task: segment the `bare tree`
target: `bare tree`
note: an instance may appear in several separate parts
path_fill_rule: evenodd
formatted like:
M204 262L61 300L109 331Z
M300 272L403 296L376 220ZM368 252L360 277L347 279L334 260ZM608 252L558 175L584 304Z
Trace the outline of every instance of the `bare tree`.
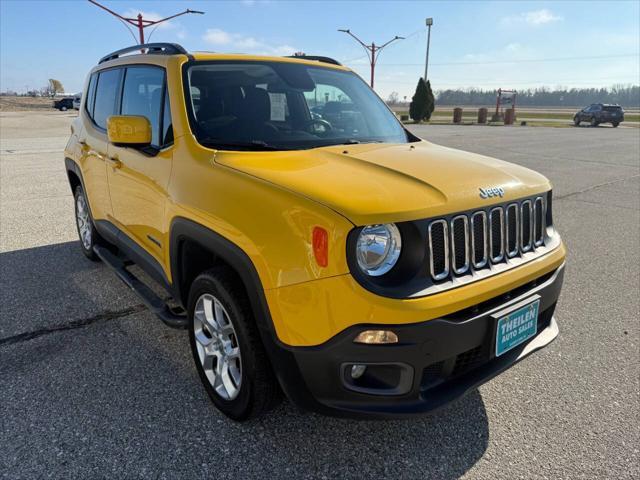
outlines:
M398 92L394 91L388 96L387 103L390 105L395 105L399 103L399 96Z

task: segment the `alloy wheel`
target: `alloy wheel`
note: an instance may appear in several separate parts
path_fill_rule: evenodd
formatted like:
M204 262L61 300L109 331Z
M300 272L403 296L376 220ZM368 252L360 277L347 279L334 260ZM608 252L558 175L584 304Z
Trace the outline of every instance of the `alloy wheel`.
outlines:
M78 229L83 246L86 250L90 250L92 247L92 236L91 221L87 205L86 200L83 194L77 195L76 204L76 217Z
M208 380L213 388L220 397L226 400L233 400L239 393L242 380L242 365L240 349L236 332L225 308L217 298L210 294L203 294L197 300L193 316L195 341L199 359Z

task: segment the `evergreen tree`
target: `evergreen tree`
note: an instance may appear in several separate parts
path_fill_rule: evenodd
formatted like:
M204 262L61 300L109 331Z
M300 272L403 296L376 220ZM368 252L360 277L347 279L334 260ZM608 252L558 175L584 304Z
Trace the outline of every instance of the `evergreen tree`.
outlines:
M435 108L435 99L429 81L425 82L423 78L420 78L417 85L415 93L410 104L409 116L417 123L421 122L423 120L429 120Z

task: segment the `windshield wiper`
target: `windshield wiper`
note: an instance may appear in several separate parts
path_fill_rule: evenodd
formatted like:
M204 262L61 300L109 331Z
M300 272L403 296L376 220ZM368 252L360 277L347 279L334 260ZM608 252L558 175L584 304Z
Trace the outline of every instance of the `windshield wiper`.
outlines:
M288 150L288 149L269 144L261 140L254 140L247 142L227 142L212 138L199 139L199 142L204 145L220 149L244 149L252 151L271 151Z

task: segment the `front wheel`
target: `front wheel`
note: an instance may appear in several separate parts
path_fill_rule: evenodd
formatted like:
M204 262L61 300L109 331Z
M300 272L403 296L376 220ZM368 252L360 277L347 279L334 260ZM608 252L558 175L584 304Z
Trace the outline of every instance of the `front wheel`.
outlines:
M280 391L260 339L246 294L230 270L223 268L214 268L199 275L192 284L189 295L189 337L196 368L207 393L217 408L233 420L240 421L259 416L274 407L280 399Z
M595 117L592 117L590 121L590 125L593 127L597 127L598 125L598 123Z
M574 116L574 124L576 127L580 126L580 119L577 115L575 118Z
M64 112L65 111L67 111L67 107L65 106L63 106L59 109Z
M99 260L93 249L94 246L100 243L101 238L95 228L90 212L85 193L79 184L75 190L74 197L76 224L82 250L86 257L93 261Z

